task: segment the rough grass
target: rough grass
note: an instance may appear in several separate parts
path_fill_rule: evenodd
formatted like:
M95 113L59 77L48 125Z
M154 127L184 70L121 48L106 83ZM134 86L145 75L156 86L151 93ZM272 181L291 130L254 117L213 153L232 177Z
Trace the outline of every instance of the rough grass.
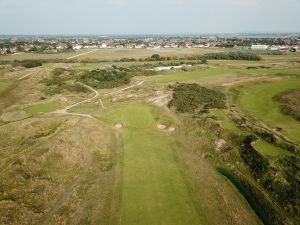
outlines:
M13 81L1 81L0 84L0 95L4 93L8 90L13 86L15 82Z
M285 93L274 100L278 100L279 103L283 113L284 113L291 116L300 121L300 89L295 89L297 90L293 90L287 93Z
M67 120L63 118L44 118L40 120L33 118L6 125L0 127L0 224L11 225L32 225L55 224L59 225L68 224L109 224L111 207L114 178L114 171L116 160L115 152L118 148L114 135L105 127L101 124L91 120L74 118Z
M236 131L236 132L240 131L238 127L236 125L232 120L229 119L224 110L220 109L210 109L209 111L212 116L219 122L222 127L231 131Z
M62 107L60 103L58 102L51 102L47 103L44 103L31 106L24 109L27 113L34 115L41 113L45 113L53 111Z
M183 169L176 159L172 146L172 142L168 134L156 128L155 114L151 107L136 105L122 107L106 114L103 118L112 124L120 122L124 123L124 130L122 131L124 150L123 178L121 208L121 225L127 225L142 224L147 225L160 224L173 225L200 224L201 220L194 206L187 186L185 182Z
M282 134L286 135L291 139L299 143L300 141L300 123L293 118L282 113L280 109L279 105L273 98L281 93L291 89L300 88L300 79L294 80L283 80L279 81L256 84L247 86L241 89L241 95L239 96L238 103L242 109L251 115L265 122L270 126L275 128L278 127L282 129Z

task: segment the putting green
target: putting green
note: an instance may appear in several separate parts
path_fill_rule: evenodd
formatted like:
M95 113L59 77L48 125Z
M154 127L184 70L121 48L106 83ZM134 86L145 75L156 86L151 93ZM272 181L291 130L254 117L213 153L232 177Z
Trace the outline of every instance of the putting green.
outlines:
M123 182L122 187L121 212L121 225L151 225L155 224L174 225L197 225L201 224L202 220L195 208L185 181L184 175L184 171L177 159L172 146L172 141L167 132L156 129L155 113L152 107L136 105L134 106L126 106L117 109L104 115L104 119L112 124L121 122L125 125L122 131L124 148Z
M299 78L294 80L284 80L272 82L269 82L251 85L241 89L241 94L238 99L238 103L242 109L251 115L263 121L267 124L272 127L278 127L282 128L282 133L294 141L300 142L300 124L298 121L291 117L282 113L280 109L279 105L273 98L279 94L286 91L300 87L300 82Z

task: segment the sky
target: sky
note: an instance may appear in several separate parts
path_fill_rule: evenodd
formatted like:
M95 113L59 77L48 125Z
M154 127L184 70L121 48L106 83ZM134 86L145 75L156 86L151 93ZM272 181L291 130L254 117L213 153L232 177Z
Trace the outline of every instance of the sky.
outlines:
M300 32L300 0L181 0L0 0L0 35L25 34L65 35L69 34L74 35L80 34L85 35L144 34L196 34L219 33L257 33Z

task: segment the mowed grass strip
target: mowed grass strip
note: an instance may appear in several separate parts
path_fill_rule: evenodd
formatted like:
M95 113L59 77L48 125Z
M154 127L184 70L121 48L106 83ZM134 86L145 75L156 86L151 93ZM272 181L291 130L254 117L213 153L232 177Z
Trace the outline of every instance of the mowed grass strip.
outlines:
M40 113L45 113L53 111L62 107L60 103L53 101L55 102L43 103L35 105L33 105L24 109L26 112L32 115L36 115Z
M241 89L241 94L238 99L238 103L242 109L251 115L263 121L267 124L272 127L278 127L282 128L282 133L294 141L300 143L300 122L291 117L282 113L280 109L279 104L273 98L281 93L285 92L291 89L300 88L300 79L295 79L293 80L283 80L250 85Z
M253 143L253 147L261 153L266 156L275 157L283 157L287 155L291 155L291 153L283 149L269 143L261 139L260 139Z
M155 224L174 225L195 225L201 224L201 220L195 208L185 181L183 168L177 160L172 147L172 141L167 133L156 128L155 113L151 107L138 105L140 106L126 106L118 109L105 115L104 119L109 121L113 124L121 121L124 125L122 132L124 148L123 177L121 207L121 225L151 225Z
M222 75L223 75L240 71L236 69L220 68L211 68L209 69L205 69L196 71L188 72L180 71L178 72L161 75L153 76L149 78L152 81L160 83L176 82L193 81L206 77Z

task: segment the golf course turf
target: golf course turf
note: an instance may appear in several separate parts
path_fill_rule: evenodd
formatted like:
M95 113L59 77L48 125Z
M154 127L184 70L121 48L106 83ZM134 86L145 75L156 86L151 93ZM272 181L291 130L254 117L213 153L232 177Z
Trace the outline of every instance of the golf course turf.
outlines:
M45 113L53 111L60 108L62 106L57 102L50 102L48 103L44 103L35 105L25 108L25 111L30 114L35 115L39 113Z
M121 107L105 115L104 119L112 124L121 122L125 125L122 131L124 156L123 163L123 178L121 204L121 216L120 220L122 225L148 225L158 224L173 225L191 225L202 224L201 219L194 206L185 179L184 170L177 159L172 147L172 140L167 131L162 131L156 128L155 113L152 107L139 105Z
M240 106L244 111L257 118L263 121L268 125L274 128L278 127L282 129L282 133L294 141L300 143L300 123L293 118L289 116L282 113L280 109L279 104L274 99L274 97L286 91L293 89L298 88L300 84L300 79L295 79L293 80L282 80L278 81L261 83L247 86L247 87L241 89L241 94L238 101Z

